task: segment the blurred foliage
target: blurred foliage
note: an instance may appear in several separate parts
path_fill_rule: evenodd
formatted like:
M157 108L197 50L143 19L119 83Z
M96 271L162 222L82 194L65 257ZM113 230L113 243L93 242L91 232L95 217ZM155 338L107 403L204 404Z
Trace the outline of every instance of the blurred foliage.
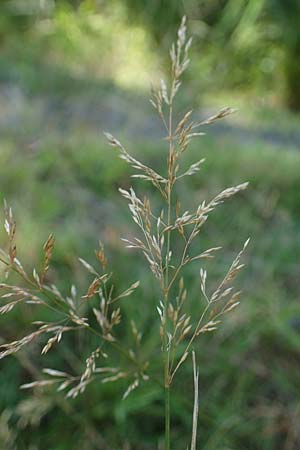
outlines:
M298 0L274 0L270 1L262 0L228 0L225 6L220 20L213 31L211 37L212 42L216 41L225 44L223 56L229 64L230 77L233 73L233 83L238 81L243 85L243 81L255 87L261 78L264 82L264 88L270 81L273 89L276 80L290 109L299 110L300 99L298 82L300 70L300 6ZM239 72L234 70L235 63L240 66ZM238 78L234 79L236 73Z
M242 308L224 325L221 333L201 342L200 379L200 445L204 450L299 450L299 351L300 345L299 260L300 250L299 117L273 107L286 94L290 106L297 107L299 83L299 3L291 0L150 1L124 0L98 1L2 0L0 7L0 105L0 159L1 199L5 196L13 207L18 223L19 248L27 267L38 266L41 256L41 246L52 230L57 240L51 277L65 293L74 277L79 288L86 288L88 281L78 266L77 256L91 261L99 237L104 241L120 290L129 280L142 279L144 284L138 295L126 303L124 314L146 327L142 350L147 356L157 344L157 331L152 325L154 296L152 280L137 255L125 250L118 237L131 234L126 207L116 194L118 186L129 187L129 170L102 141L100 131L108 128L129 142L136 136L132 152L159 170L165 149L155 139L160 133L156 122L149 118L150 108L143 106L143 90L160 77L159 67L166 63L155 55L167 46L183 12L187 14L195 37L188 97L206 109L216 108L229 100L242 111L227 124L210 129L186 160L199 159L199 152L208 160L197 178L181 186L186 208L214 194L225 186L249 179L250 187L246 194L215 214L202 236L203 248L218 243L226 249L221 262L208 264L213 283L225 269L233 254L248 235L252 237ZM163 433L161 421L163 410L161 391L154 386L138 389L124 402L120 401L125 385L91 385L85 395L73 401L66 401L61 394L50 391L21 392L17 386L34 378L39 370L40 348L38 344L27 354L1 361L0 426L0 447L6 450L50 449L57 450L152 450L160 445ZM190 367L181 372L174 400L173 435L174 450L185 448L190 434L192 405L192 383ZM82 348L93 348L94 342L81 337L65 339L61 352L50 355L52 366L80 371L84 363ZM24 335L34 312L20 309L1 321L1 338ZM186 275L194 305L198 302L197 266ZM121 329L124 340L131 342L130 330ZM273 103L262 106L269 94Z
M280 29L279 41L284 50L284 70L286 79L287 97L287 102L291 109L300 111L300 82L299 84L300 75L300 2L293 0L272 0L269 5L270 9L269 13L271 18L279 25Z
M163 44L168 48L170 40L176 31L177 24L180 22L182 16L186 15L196 30L201 33L201 29L204 25L205 29L212 28L218 23L223 12L224 7L228 0L212 0L208 1L202 0L183 0L179 1L169 0L156 0L149 2L141 2L138 0L125 0L132 17L140 21L150 30L151 34L160 45Z
M151 67L154 59L151 53L145 31L142 27L137 25L129 28L127 22L127 12L122 3L104 4L100 13L96 13L93 8L89 6L89 2L81 2L77 9L66 2L53 3L46 0L43 2L32 2L40 6L40 10L36 7L30 15L24 17L20 12L9 15L4 9L4 15L8 20L15 19L10 22L10 28L4 32L6 40L2 42L1 61L2 65L1 78L5 80L17 79L28 88L35 90L42 89L56 88L68 89L68 81L69 77L89 82L96 78L107 79L123 86L135 84L139 88L150 82ZM21 2L25 9L26 3ZM140 76L135 76L138 71ZM22 22L22 26L17 25Z
M221 85L222 88L242 88L249 87L256 88L262 85L263 89L269 88L271 81L271 88L275 90L278 84L283 92L288 106L296 111L300 109L299 77L300 73L300 5L298 0L225 0L203 1L188 0L180 2L170 0L161 2L148 2L147 5L137 0L127 0L131 13L139 18L151 30L152 34L158 42L170 40L170 36L182 15L186 14L193 25L195 34L200 36L197 43L201 55L198 65L202 72L210 71L206 78L212 80L210 84L212 89Z
M159 51L164 55L182 14L187 14L195 39L193 60L194 73L201 73L202 89L215 91L227 89L246 90L266 92L284 101L291 109L298 110L300 102L299 84L300 60L300 8L298 0L196 0L153 0L149 2L142 2L138 0L79 0L75 1L69 0L60 1L50 0L3 0L1 4L0 29L0 45L10 44L13 36L29 49L34 49L38 59L49 58L56 63L67 55L67 63L74 69L77 75L92 71L101 76L107 76L128 85L128 79L145 86L145 82L149 82L150 62L147 57L138 67L136 61L142 61L145 54L150 55L154 47L156 55ZM146 68L142 77L136 77L142 67ZM124 66L125 53L127 73L123 74Z

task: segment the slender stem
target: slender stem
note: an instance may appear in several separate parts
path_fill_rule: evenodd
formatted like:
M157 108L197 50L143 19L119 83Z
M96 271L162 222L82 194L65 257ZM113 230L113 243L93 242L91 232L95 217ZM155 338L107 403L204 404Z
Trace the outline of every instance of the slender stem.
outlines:
M168 340L167 329L169 298L169 291L168 287L169 283L169 258L171 243L171 233L170 229L167 233L166 266L164 289L164 312L163 335L163 350L164 372L165 405L165 450L170 450L170 375L169 371L170 363L170 352ZM173 124L172 126L173 115L172 98L174 86L174 79L172 81L169 110L169 148L168 169L167 202L168 206L167 221L167 226L169 227L171 223L171 195L173 180L173 154L174 150L173 135Z
M167 335L167 319L169 300L168 280L169 278L169 263L170 241L170 231L168 231L167 242L166 265L165 281L164 294L164 312L163 335L163 349L164 371L164 379L165 401L165 450L170 450L170 395L169 372L169 352L168 348ZM167 221L169 227L171 219L171 189L169 185L168 198L168 217Z
M194 227L194 228L185 244L185 245L181 259L180 263L175 272L168 286L168 290L170 290L171 287L176 280L182 268L185 264L185 258L190 244L194 237L194 235L196 228L196 223Z
M165 448L166 450L170 450L170 385L165 387Z
M169 230L167 240L167 259L165 280L164 303L164 316L163 339L163 347L164 369L164 378L165 400L165 450L170 450L170 394L169 371L169 355L167 331L167 320L169 300L168 280L169 276L169 263L170 241L170 232ZM168 224L170 224L171 211L170 192L169 190L168 199Z

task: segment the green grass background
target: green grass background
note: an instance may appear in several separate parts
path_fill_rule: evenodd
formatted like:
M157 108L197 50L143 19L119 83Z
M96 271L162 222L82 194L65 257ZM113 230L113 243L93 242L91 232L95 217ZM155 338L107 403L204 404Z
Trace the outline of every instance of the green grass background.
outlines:
M215 335L205 337L197 343L200 381L199 450L297 450L300 440L299 428L300 342L300 187L299 116L263 103L260 98L238 93L197 93L201 83L192 71L186 93L179 98L179 110L185 111L191 101L196 115L201 116L227 104L239 108L239 112L221 125L211 126L186 155L185 164L203 157L207 159L198 175L187 179L179 185L177 193L185 209L191 208L225 188L246 181L250 182L249 188L212 213L198 242L202 249L221 244L225 248L216 259L206 265L212 287L249 236L251 241L246 260L247 265L240 282L244 292L242 304ZM74 282L83 292L90 280L78 265L78 256L92 262L99 237L105 244L118 291L140 278L142 287L124 303L124 322L134 318L141 329L145 330L141 351L142 358L153 356L155 371L159 360L159 346L155 307L158 301L153 279L141 257L125 248L119 238L135 234L125 203L118 194L118 187L128 188L133 182L130 169L105 142L102 132L108 128L125 142L129 150L147 164L163 170L167 150L161 138L161 130L147 102L147 87L135 89L134 78L113 77L105 70L98 75L92 72L97 46L93 43L88 67L84 67L85 42L73 55L69 40L58 34L66 23L62 14L51 40L40 39L37 46L23 45L17 40L8 41L1 55L0 195L12 205L18 224L18 245L20 256L28 270L38 266L42 257L42 246L51 231L56 235L56 247L50 277L66 294ZM1 361L0 382L0 445L2 449L75 450L79 449L142 450L163 448L163 397L159 388L146 382L125 401L120 401L127 384L122 382L104 385L96 382L90 385L82 396L68 402L62 395L51 390L19 391L19 385L32 379L43 366L81 371L87 354L96 346L96 341L81 335L67 338L46 358L39 355L40 345L36 344L28 351ZM172 450L185 449L190 437L193 395L191 366L189 362L179 373L172 395ZM26 334L35 315L32 310L23 308L1 318L1 339L12 339ZM194 264L186 274L186 284L191 300L191 312L196 314L200 295L199 264ZM129 327L123 326L120 332L124 340L132 345ZM82 28L70 22L70 35L81 41L76 32ZM103 53L104 62L112 58L108 48ZM126 364L113 354L112 361L116 364ZM144 44L141 36L137 56ZM62 63L64 51L70 58ZM144 193L147 187L142 185L139 192ZM1 243L6 238L1 229Z

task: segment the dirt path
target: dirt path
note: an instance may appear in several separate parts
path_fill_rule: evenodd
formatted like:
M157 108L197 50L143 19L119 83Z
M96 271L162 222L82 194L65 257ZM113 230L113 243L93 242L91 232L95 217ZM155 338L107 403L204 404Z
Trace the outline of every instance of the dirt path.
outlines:
M50 96L46 94L31 96L23 91L17 84L0 84L0 131L2 136L20 136L35 140L51 133L69 135L76 129L94 132L105 130L115 131L148 139L160 137L163 132L160 122L153 113L150 106L144 98L127 93L111 90L105 93L92 90L85 93L81 92L66 96L56 95ZM286 147L300 148L300 129L290 132L283 129L272 127L266 127L262 129L256 129L227 120L216 124L209 129L210 135L230 137L238 142L246 143L260 142L279 148ZM205 117L209 112L199 110L199 117Z

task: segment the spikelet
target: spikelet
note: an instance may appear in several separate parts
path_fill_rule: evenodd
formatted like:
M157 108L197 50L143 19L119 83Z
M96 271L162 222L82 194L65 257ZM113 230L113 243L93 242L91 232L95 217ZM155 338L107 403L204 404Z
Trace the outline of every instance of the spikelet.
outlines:
M52 234L50 234L43 248L45 257L44 262L44 264L42 272L40 279L40 283L43 284L45 277L49 268L50 262L52 256L55 240Z

